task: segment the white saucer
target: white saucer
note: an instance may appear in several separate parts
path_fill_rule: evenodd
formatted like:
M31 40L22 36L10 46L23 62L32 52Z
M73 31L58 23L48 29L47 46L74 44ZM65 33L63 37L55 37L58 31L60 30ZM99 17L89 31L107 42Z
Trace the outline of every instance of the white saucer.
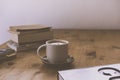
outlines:
M67 60L66 58L66 62L62 63L59 63L55 64L51 63L47 60L47 56L44 56L43 59L41 59L44 64L53 65L64 65L72 63L74 60L74 58L69 56Z

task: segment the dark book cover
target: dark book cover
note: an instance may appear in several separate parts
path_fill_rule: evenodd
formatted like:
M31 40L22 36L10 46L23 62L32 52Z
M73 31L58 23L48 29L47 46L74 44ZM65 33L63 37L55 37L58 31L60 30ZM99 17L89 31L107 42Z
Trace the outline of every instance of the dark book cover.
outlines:
M11 60L15 58L16 58L16 52L14 50L10 49L2 49L4 48L0 49L0 63L4 62L5 61Z

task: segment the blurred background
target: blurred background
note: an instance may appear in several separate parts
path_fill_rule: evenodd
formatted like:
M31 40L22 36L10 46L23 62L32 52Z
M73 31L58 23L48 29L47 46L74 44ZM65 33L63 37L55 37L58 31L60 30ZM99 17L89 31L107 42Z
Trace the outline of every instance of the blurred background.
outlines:
M9 37L10 37L8 32L9 26L19 25L34 24L44 24L42 25L52 26L55 30L56 28L59 29L120 29L120 0L0 0L0 44L1 44L9 39Z

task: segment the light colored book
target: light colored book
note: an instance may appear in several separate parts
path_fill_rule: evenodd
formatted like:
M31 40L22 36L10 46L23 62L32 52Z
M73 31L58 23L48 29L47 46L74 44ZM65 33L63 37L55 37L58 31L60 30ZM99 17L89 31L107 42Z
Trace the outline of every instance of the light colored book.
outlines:
M52 28L47 26L41 25L37 24L39 25L35 24L37 25L24 25L14 26L10 26L9 29L10 31L19 32L24 31L28 31L41 30L48 30Z
M45 41L35 42L21 45L19 45L13 41L11 41L11 40L7 42L7 46L12 49L16 51L17 52L29 50L37 49L38 47L46 42L46 39Z
M58 74L58 80L120 80L120 64L111 64L113 65L109 65L99 66L87 68L75 69L67 70L59 71Z
M47 28L43 29L34 30L22 31L16 31L8 30L9 33L16 34L20 34L18 35L22 34L20 35L27 34L34 34L38 33L43 32L51 31L51 29Z
M46 32L42 32L30 34L16 34L12 33L11 36L11 40L19 44L23 44L28 43L40 41L44 40L48 40L53 39L53 31L48 31Z

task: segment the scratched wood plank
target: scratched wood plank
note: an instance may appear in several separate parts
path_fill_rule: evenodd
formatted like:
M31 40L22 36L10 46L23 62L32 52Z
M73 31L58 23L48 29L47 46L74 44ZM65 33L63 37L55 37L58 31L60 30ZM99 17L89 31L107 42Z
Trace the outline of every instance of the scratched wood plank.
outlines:
M36 54L36 51L29 51L17 53L17 58L11 61L3 62L5 63L0 64L0 80L57 80L57 71L60 70L71 69L96 66L108 64L120 63L120 31L118 30L79 30L54 30L54 38L59 39L64 39L69 41L70 42L69 47L69 55L73 56L75 60L71 65L65 66L64 65L62 66L57 67L53 66L44 65ZM41 53L42 54L44 55L45 54L45 50L42 50ZM4 44L0 47L3 48L7 46Z

